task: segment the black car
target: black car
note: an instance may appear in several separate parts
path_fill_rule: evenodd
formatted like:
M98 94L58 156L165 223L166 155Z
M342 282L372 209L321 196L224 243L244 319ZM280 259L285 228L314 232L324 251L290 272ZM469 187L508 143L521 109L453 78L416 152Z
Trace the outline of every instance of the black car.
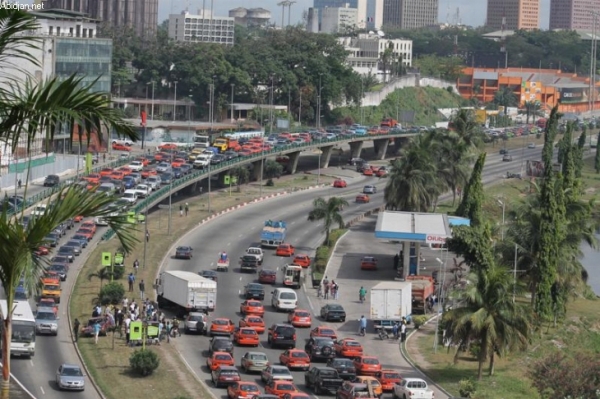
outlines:
M305 346L305 352L309 355L311 362L315 360L326 360L330 359L335 358L336 354L334 350L334 343L333 339L326 337L313 337L308 340Z
M43 185L45 187L53 187L59 184L60 180L59 176L55 175L48 175L45 179Z
M255 256L249 255L245 255L240 258L240 271L243 272L256 272L258 268L259 264L258 260Z
M210 162L212 165L216 165L226 160L225 156L221 154L216 154L211 158Z
M172 168L173 177L176 179L181 177L183 174L182 169L179 167L176 167Z
M122 194L125 190L125 186L123 181L121 180L114 179L110 181L110 183L114 184L117 193Z
M211 355L215 352L227 352L233 355L234 346L232 340L228 337L214 337L210 339L209 354Z
M57 253L57 255L66 257L67 258L69 263L70 263L74 262L75 254L74 248L69 246L64 246L60 247Z
M197 273L199 274L199 275L205 278L212 280L216 282L218 281L218 274L216 271L212 270L203 270Z
M249 299L264 300L265 294L264 288L262 284L254 283L250 283L245 286L244 293L244 298Z
M327 304L321 308L320 313L321 318L325 321L334 321L345 322L346 318L346 313L342 306L337 304Z
M82 248L86 248L88 244L88 240L87 237L79 234L74 234L76 235L72 236L71 240L75 240L79 242L82 247Z
M240 157L239 156L239 155L236 151L228 150L221 154L224 158L225 162L226 161Z
M57 263L66 265L70 262L68 257L63 255L59 255L51 258L50 261L52 264Z
M49 247L56 247L58 244L60 237L58 233L50 233L45 237L45 241L51 246Z
M191 259L192 257L192 247L186 246L180 246L176 248L175 258L178 259Z
M66 280L68 271L64 264L55 263L50 266L48 270L52 271L57 273L61 280L61 281L65 281Z
M355 379L357 375L355 366L352 360L345 358L333 358L328 360L327 366L333 368L337 371L340 378L351 381Z
M273 324L268 330L268 342L272 348L278 346L283 346L293 348L296 346L296 331L294 327L290 325L286 324Z

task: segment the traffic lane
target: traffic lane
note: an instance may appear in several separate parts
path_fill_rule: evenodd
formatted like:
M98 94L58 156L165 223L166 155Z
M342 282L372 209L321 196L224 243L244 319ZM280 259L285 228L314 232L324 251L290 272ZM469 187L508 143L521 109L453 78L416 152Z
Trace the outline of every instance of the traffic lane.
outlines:
M106 228L99 228L94 238L70 266L69 272L66 281L62 283L61 303L59 305L59 330L57 336L36 336L36 354L32 359L18 358L11 359L11 370L14 376L31 392L38 397L42 395L46 398L53 399L63 399L65 393L58 390L55 384L55 373L61 363L81 364L72 342L68 317L68 296L75 282L77 272L84 264L89 254L97 244ZM77 394L79 399L100 399L99 395L87 380L88 389ZM78 223L59 241L59 246L64 244L73 236L78 228ZM35 302L31 301L32 309L35 309Z
M233 270L228 273L219 273L217 309L212 317L227 317L236 323L242 317L239 311L239 306L243 300L241 295L244 284L256 281L256 274L242 274ZM210 386L210 375L205 366L209 338L203 337L183 336L178 343L184 349L180 351L186 360ZM312 235L316 237L322 235L322 225L317 224L306 221L306 215L309 210L301 205L294 214L288 214L288 226L298 221L298 228L303 223L313 230ZM287 314L274 312L269 305L270 299L270 289L266 286L265 306L266 310L264 319L267 326L277 323L283 323L287 321ZM261 339L261 346L258 350L265 352L272 363L276 363L282 350L269 348L267 343L266 334ZM273 252L266 251L265 268L279 268L290 261L290 258L279 258L270 256ZM309 336L309 329L297 330L297 347L303 348L305 343ZM360 207L349 207L344 212L348 219L369 209ZM299 308L311 310L311 306L301 290L298 290ZM235 347L234 356L238 364L241 357L250 349ZM302 235L301 228L296 233L292 227L289 236L292 243ZM295 381L301 386L303 381L303 372L294 372ZM239 242L236 249L241 253L247 248L248 242ZM209 239L219 242L223 237L213 234ZM212 243L205 240L203 246L212 248ZM262 218L255 233L260 233L262 225ZM216 395L224 395L224 390L215 390ZM249 378L259 379L259 376L244 376L244 379ZM313 245L319 244L322 238L317 238ZM188 238L186 244L190 245L194 242ZM315 319L313 324L316 326L320 323ZM233 252L229 251L230 256L234 259ZM180 262L172 267L182 266ZM278 286L282 276L278 276ZM354 195L353 191L348 195ZM222 229L214 229L215 232ZM373 207L378 205L372 203ZM197 264L190 267L195 268Z

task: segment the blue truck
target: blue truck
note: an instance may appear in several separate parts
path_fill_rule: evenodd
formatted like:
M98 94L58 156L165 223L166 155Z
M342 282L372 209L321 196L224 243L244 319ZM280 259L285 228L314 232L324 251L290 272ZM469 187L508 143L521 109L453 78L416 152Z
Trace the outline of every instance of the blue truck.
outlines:
M285 241L286 229L286 223L283 221L278 221L266 220L263 229L261 233L261 246L268 248L275 248L281 244Z

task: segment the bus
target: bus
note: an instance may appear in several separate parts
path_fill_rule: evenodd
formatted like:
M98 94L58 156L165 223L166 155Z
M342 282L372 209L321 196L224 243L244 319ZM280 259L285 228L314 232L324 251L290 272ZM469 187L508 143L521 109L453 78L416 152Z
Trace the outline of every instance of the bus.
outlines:
M14 356L21 356L30 357L34 356L35 352L36 324L34 315L28 301L14 301L13 305L12 320L12 334L10 348L10 354ZM0 302L0 312L3 320L5 320L8 314L8 310L7 301L3 299Z

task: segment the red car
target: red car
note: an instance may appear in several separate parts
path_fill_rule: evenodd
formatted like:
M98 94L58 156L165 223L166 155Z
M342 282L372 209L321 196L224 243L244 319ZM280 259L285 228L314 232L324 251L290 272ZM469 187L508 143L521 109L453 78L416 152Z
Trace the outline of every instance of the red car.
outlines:
M48 255L49 254L49 250L48 248L44 246L40 246L34 253L38 256Z
M308 370L310 366L310 359L308 355L304 350L298 349L290 349L285 351L279 356L279 360L281 364L291 369L299 369Z
M369 375L374 376L381 372L382 368L381 364L377 358L373 356L360 356L355 358L353 362L356 369L358 375Z
M370 201L370 197L366 194L360 194L356 196L355 202L358 203L369 203Z
M313 337L326 337L330 338L334 340L337 340L337 335L334 329L327 327L323 326L319 326L311 330L310 335L311 339Z
M336 179L333 183L333 187L338 188L345 188L347 187L347 183L345 180L341 179Z
M259 273L259 278L258 276L259 283L266 284L275 284L276 280L277 274L275 270L262 269Z
M295 248L290 244L284 243L278 246L276 250L276 256L286 256L284 257L294 256L295 252Z
M305 254L299 254L297 255L296 255L292 263L293 264L307 268L311 265L311 260L309 256Z

